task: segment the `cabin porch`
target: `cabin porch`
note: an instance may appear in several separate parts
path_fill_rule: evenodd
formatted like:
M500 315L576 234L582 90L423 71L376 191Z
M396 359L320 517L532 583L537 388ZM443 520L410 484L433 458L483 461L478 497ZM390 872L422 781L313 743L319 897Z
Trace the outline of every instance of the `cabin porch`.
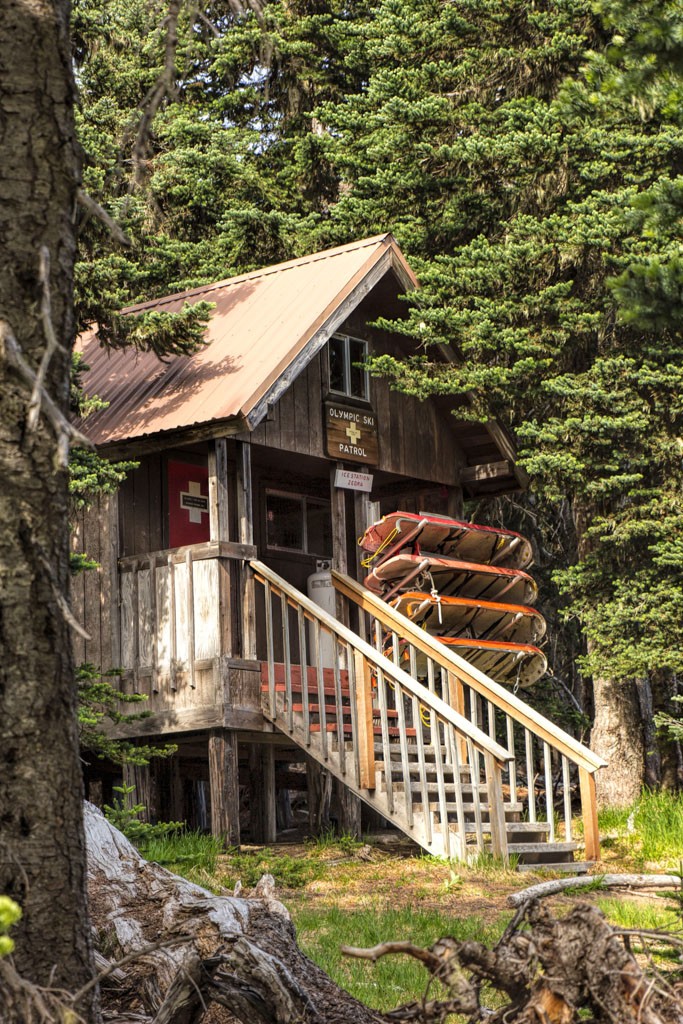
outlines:
M333 572L338 614L331 616L261 561L246 561L251 549L224 541L119 561L122 686L147 696L150 716L118 732L179 743L179 753L168 761L128 770L126 780L136 786L136 801L146 804L152 818L186 820L196 827L209 827L234 846L246 835L251 841L270 843L296 823L313 833L333 818L341 830L356 833L383 820L432 853L462 859L487 850L506 858L512 853L526 863L554 863L579 871L599 856L593 777L601 762L592 753L525 705L518 697L454 655L345 574ZM244 593L255 646L255 658L233 657L230 593ZM587 860L576 865L572 817L581 805ZM389 660L382 654L389 636L397 653L401 638L402 657Z

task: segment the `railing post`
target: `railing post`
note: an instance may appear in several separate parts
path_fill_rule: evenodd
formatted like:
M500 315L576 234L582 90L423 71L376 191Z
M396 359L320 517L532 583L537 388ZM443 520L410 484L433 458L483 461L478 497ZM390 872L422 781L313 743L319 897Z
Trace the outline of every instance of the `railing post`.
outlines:
M361 788L375 789L375 764L374 741L372 709L372 691L370 667L367 661L359 651L353 650L354 666L356 712L358 733L356 740L359 760L359 778L358 783Z
M509 861L501 767L491 753L484 753L486 780L487 784L492 851L493 856L502 859L507 865Z
M579 774L581 805L584 829L585 847L585 854L587 861L600 861L600 844L598 826L596 791L594 775L580 766Z

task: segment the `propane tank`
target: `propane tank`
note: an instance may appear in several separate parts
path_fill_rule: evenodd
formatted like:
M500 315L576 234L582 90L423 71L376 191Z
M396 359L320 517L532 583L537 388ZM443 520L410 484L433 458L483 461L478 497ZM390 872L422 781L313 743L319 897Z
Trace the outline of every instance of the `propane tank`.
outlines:
M307 596L331 616L336 617L336 592L332 582L330 560L317 560L316 565L316 572L307 577ZM320 630L320 647L321 661L323 668L334 668L334 640L328 632ZM308 642L309 646L308 663L314 665L316 660L315 647L315 624L311 621L308 625Z

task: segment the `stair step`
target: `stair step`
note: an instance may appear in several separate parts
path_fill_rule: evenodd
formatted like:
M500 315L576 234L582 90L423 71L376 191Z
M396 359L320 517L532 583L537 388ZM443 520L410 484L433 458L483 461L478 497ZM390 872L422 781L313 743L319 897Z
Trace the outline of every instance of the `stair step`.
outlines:
M326 732L338 732L338 722L326 722ZM400 736L400 731L398 727L391 726L387 728L390 736ZM352 731L351 723L344 722L342 726L344 734L350 735ZM320 723L314 723L309 726L312 733L317 733L321 731ZM374 735L381 735L383 729L378 725L374 725L373 729ZM408 736L415 736L415 730L408 728L405 731Z
M517 871L524 872L536 872L540 871L544 872L549 871L570 874L587 874L588 870L594 866L594 862L580 861L563 861L565 862L518 863L517 867Z
M521 843L508 843L508 849L511 854L541 854L545 855L553 853L571 853L579 848L579 844L575 842L523 842Z
M518 803L511 804L507 802L504 806L505 815L510 814L521 813L523 809L522 804ZM445 806L448 814L457 814L457 804L452 801L447 801ZM489 815L490 805L484 802L480 802L480 811L483 816ZM438 801L429 803L429 807L430 811L439 813L440 809ZM474 805L470 803L465 803L464 808L465 813L470 815L474 813ZM506 823L509 829L514 829L515 822L511 821Z
M507 823L507 831L510 833L549 833L551 825L547 822L532 822L524 821L522 822L511 822Z

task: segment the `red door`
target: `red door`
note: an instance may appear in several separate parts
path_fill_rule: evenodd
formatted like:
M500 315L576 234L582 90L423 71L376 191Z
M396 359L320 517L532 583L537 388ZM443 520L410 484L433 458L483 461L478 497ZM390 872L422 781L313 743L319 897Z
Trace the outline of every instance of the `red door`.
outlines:
M210 537L208 489L208 467L177 461L168 461L168 471L169 544L171 548L208 542Z

